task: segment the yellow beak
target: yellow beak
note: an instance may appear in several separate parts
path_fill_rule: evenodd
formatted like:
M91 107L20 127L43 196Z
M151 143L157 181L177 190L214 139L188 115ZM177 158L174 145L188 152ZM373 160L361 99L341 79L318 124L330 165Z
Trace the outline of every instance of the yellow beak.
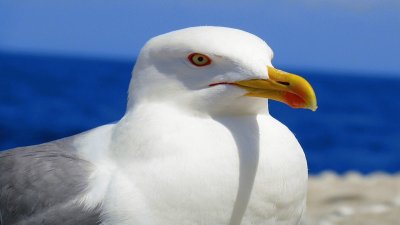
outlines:
M292 74L267 66L268 71L269 79L258 79L244 80L238 81L231 83L248 91L246 96L259 97L271 99L282 102L294 108L305 108L314 111L317 109L317 102L315 94L313 89L309 83L303 78L297 75Z

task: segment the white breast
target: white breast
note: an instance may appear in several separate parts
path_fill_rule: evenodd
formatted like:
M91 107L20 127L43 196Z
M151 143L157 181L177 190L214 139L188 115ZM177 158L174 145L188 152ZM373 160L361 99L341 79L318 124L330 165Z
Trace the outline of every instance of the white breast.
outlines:
M289 225L299 224L303 211L305 210L307 186L308 172L306 159L303 150L292 132L284 125L270 116L259 115L258 120L260 128L260 158L256 178L249 205L242 224Z
M281 224L292 224L298 220L304 205L307 171L304 155L294 136L282 125L269 116L253 116L214 118L188 116L176 112L171 108L165 108L158 113L147 114L145 109L135 112L132 117L126 116L115 129L116 135L111 146L116 152L113 158L118 166L111 179L109 189L103 203L104 212L103 216L104 224L133 224L148 225L161 224L165 225L204 224L238 224L246 207L247 209L242 224Z

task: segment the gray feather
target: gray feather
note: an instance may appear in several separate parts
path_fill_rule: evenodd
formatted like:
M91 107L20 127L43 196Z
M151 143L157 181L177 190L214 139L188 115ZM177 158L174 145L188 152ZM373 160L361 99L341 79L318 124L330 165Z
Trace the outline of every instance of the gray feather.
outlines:
M84 192L88 185L88 178L93 168L90 162L81 159L76 155L76 150L71 144L73 137L38 145L12 149L6 151L0 152L0 225L23 224L47 225L54 224L88 225L100 223L100 208L89 211L85 211L82 205L77 204L73 200Z

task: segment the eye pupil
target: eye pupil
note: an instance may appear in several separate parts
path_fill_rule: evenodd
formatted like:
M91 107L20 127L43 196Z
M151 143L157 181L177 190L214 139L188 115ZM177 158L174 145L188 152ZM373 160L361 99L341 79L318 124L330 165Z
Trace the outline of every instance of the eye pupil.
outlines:
M204 60L203 57L199 56L201 57L198 57L198 61L202 62Z

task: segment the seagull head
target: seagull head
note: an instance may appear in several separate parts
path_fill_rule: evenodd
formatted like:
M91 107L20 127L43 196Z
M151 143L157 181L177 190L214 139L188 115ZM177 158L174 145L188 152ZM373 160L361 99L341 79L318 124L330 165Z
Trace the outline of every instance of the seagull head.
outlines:
M164 34L153 38L146 43L140 53L135 66L129 92L128 110L143 103L172 104L177 107L187 110L194 110L201 113L216 114L256 114L267 110L265 99L270 99L282 102L294 108L306 108L314 111L317 107L315 94L310 84L302 77L275 69L272 65L273 52L266 42L254 35L244 31L232 28L203 26L183 29Z

